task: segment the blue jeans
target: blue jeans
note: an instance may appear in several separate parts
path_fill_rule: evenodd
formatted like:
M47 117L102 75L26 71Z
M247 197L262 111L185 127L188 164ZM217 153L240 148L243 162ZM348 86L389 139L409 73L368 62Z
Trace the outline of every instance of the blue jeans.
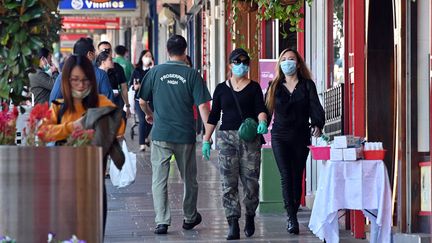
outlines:
M139 144L141 145L145 144L145 139L149 136L152 126L152 125L147 123L145 119L145 114L140 107L139 102L140 101L135 100L135 111L138 116L139 124Z

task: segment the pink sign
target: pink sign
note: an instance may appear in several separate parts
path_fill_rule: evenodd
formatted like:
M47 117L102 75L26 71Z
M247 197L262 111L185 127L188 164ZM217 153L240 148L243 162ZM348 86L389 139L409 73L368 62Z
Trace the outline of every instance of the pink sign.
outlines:
M259 81L263 94L265 94L267 90L269 82L273 80L275 76L275 68L277 64L277 60L275 59L260 59L259 62ZM261 147L266 148L271 148L271 136L270 131L272 127L272 121L270 121L268 125L269 133L265 134L264 137L266 141L266 143Z

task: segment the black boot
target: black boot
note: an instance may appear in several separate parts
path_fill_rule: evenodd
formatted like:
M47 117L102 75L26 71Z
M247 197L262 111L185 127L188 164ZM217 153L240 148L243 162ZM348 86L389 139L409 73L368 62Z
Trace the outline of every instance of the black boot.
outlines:
M228 222L229 228L228 234L226 239L229 240L235 240L240 239L240 232L238 219L237 217L227 218Z
M290 206L288 207L287 208L288 219L287 222L287 232L289 232L291 234L299 234L299 225L297 217L297 211L295 207L296 206Z
M250 237L254 234L255 230L254 217L254 215L246 215L245 225L244 232L246 237Z

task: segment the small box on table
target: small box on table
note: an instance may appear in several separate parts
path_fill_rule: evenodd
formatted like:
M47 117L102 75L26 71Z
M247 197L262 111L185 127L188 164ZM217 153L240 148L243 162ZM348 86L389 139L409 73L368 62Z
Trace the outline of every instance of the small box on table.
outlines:
M352 135L345 135L343 136L335 136L333 141L332 148L339 148L341 149L346 148L357 147L361 147L361 141L360 137L356 137Z
M346 161L354 161L363 158L363 152L362 148L346 148L341 150L343 150L343 159Z
M335 161L342 161L343 159L343 149L333 148L333 146L330 150L330 160Z

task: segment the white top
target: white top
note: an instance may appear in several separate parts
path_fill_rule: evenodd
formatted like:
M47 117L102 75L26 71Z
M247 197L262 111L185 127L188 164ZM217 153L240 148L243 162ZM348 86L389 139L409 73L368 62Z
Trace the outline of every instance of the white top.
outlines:
M391 239L391 227L392 223L391 210L391 190L386 167L382 160L360 160L356 161L324 161L321 172L318 186L310 220L309 227L315 235L329 243L339 242L339 231L337 213L339 209L350 209L361 210L366 209L373 212L377 212L376 218L370 216L371 223L378 225L377 242L388 243Z

